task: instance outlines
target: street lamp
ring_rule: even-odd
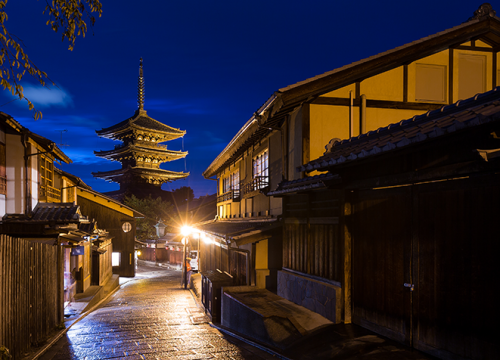
[[[187,289],[187,281],[186,256],[186,246],[188,242],[189,236],[192,232],[192,228],[189,226],[184,225],[181,229],[181,233],[183,236],[182,242],[183,246],[183,272],[184,288]]]
[[[166,225],[162,222],[161,217],[159,221],[156,225],[153,226],[156,228],[156,233],[159,238],[163,237],[165,234]]]

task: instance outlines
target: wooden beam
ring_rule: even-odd
[[[453,80],[453,76],[454,66],[453,67],[454,61],[454,50],[450,48],[449,51],[449,64],[448,68],[449,68],[448,80],[449,84],[448,97],[448,104],[452,104],[454,102],[453,97],[454,99],[453,92],[453,84],[454,84]]]
[[[409,110],[419,110],[426,111],[438,109],[447,104],[426,103],[418,102],[391,101],[381,100],[374,100],[366,99],[366,106],[370,108],[400,109]],[[346,98],[328,97],[319,97],[313,101],[312,104],[319,105],[344,106],[350,106],[350,99]],[[360,106],[360,100],[355,98],[354,102],[354,106]]]

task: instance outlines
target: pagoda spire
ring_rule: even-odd
[[[140,64],[138,82],[138,109],[140,110],[144,110],[144,104],[145,90],[143,74],[143,60],[141,56],[140,60]]]

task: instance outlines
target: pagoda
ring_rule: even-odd
[[[132,117],[113,126],[95,131],[99,137],[122,141],[123,143],[108,151],[94,151],[94,155],[113,161],[119,161],[122,165],[121,169],[91,173],[95,177],[120,184],[120,190],[106,193],[110,196],[119,200],[123,200],[124,196],[133,194],[140,198],[146,197],[150,194],[155,197],[159,195],[162,197],[161,184],[187,177],[190,173],[178,172],[161,169],[160,164],[185,157],[189,152],[168,150],[166,145],[162,145],[161,143],[183,137],[186,132],[166,125],[150,117],[144,109],[145,88],[143,74],[143,61],[141,57],[138,84],[138,109]]]

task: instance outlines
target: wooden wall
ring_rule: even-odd
[[[229,249],[225,246],[220,246],[213,243],[208,244],[200,240],[200,271],[217,270],[228,273],[235,279],[235,285],[247,285],[247,266],[250,262],[246,258],[250,256],[249,252],[239,249]]]
[[[340,193],[330,190],[326,190],[307,194],[298,194],[285,198],[285,223],[283,229],[283,267],[318,277],[341,282],[343,271],[343,250],[339,227],[339,217],[340,213],[339,202]]]
[[[135,277],[135,264],[134,241],[136,229],[136,223],[134,218],[118,211],[112,209],[103,205],[78,195],[78,203],[83,213],[91,219],[95,219],[99,227],[107,230],[112,238],[113,248],[113,252],[119,252],[121,255],[120,265],[113,268],[113,272],[124,277]],[[125,233],[122,228],[123,223],[128,222],[133,226],[130,232]]]
[[[1,234],[0,239],[0,345],[6,346],[10,351],[14,359],[19,359],[30,347],[39,345],[45,341],[47,337],[63,320],[63,279],[62,252],[60,247],[46,244],[31,242],[23,239],[15,238]]]
[[[498,256],[499,249],[498,220],[500,216],[500,177],[496,174],[465,179],[385,189],[359,191],[354,202],[352,295],[353,301],[353,321],[384,335],[405,343],[440,358],[462,358],[485,359],[499,358],[500,348],[497,337],[497,325],[500,321],[500,312],[495,294],[495,285],[499,277]]]

